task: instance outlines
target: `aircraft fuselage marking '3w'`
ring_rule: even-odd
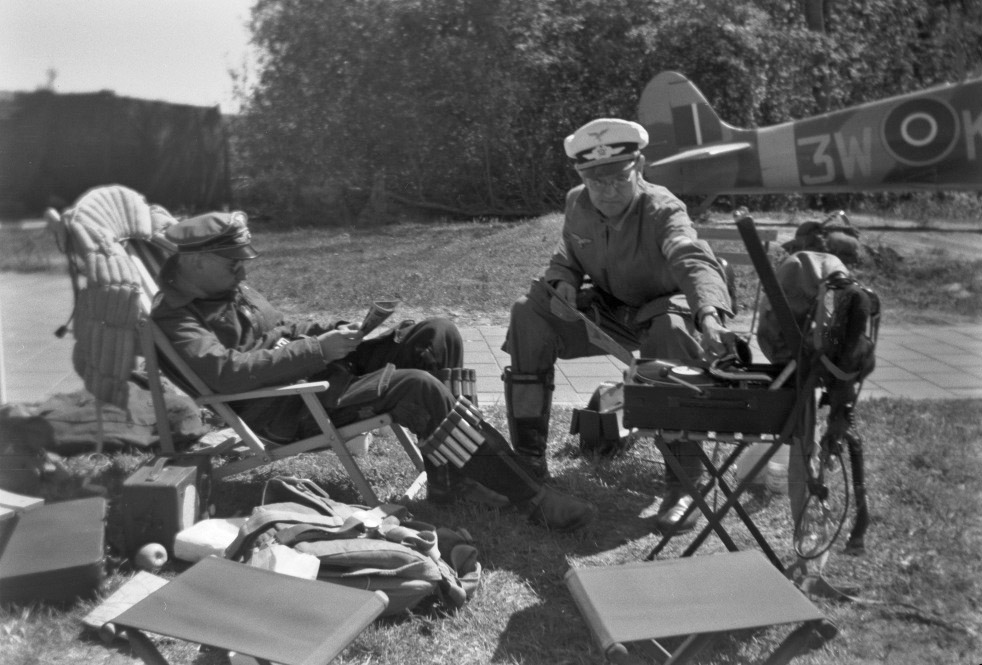
[[[680,194],[702,194],[816,192],[929,189],[982,190],[982,77],[901,95],[817,116],[757,129],[741,129],[722,122],[699,90],[680,73],[662,72],[644,88],[639,106],[639,117],[652,139],[645,153],[647,160],[646,177]]]

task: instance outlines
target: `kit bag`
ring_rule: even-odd
[[[570,434],[579,434],[579,448],[582,455],[592,459],[618,457],[628,450],[633,441],[630,430],[623,426],[624,404],[624,383],[606,381],[601,383],[591,396],[586,408],[574,409],[571,420]]]
[[[839,258],[826,252],[798,251],[784,259],[774,271],[803,336],[803,349],[792,349],[783,336],[775,313],[767,300],[762,301],[758,338],[762,352],[773,363],[783,364],[793,360],[800,361],[806,357],[813,360],[826,385],[857,384],[872,372],[875,366],[875,347],[879,324],[880,302],[876,294],[858,282]]]
[[[472,540],[466,531],[441,528],[413,519],[405,507],[397,504],[383,504],[374,508],[333,501],[321,487],[306,479],[282,476],[271,479],[264,490],[262,502],[242,526],[236,539],[225,551],[226,558],[256,565],[269,559],[263,550],[283,546],[318,559],[317,579],[356,588],[384,592],[390,600],[383,617],[403,613],[424,603],[452,611],[462,606],[476,591],[480,584],[482,569]]]

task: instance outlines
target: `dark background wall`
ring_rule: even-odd
[[[202,107],[120,97],[112,93],[59,94],[44,90],[30,93],[16,93],[0,101],[0,216],[7,218],[36,216],[49,206],[62,208],[94,185],[117,184],[128,186],[174,211],[216,209],[230,204],[227,137],[219,107]]]

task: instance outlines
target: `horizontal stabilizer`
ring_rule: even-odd
[[[750,148],[751,144],[747,142],[739,142],[706,146],[684,151],[649,164],[648,167],[665,165],[671,163],[683,161],[693,161],[711,158],[721,155],[746,150]]]

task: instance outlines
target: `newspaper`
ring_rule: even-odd
[[[400,300],[376,300],[371,305],[360,327],[361,332],[366,336],[380,325],[393,314]]]

